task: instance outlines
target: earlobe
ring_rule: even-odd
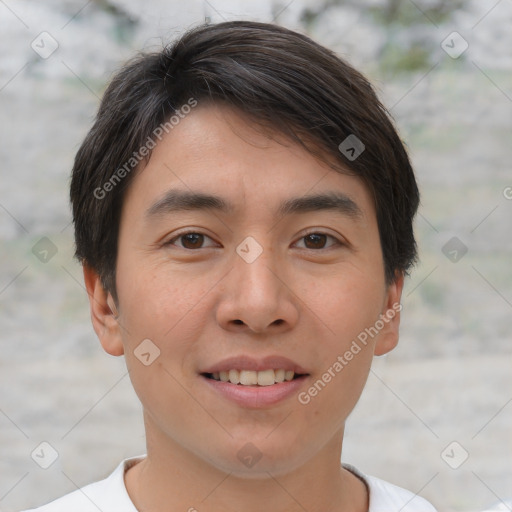
[[[84,280],[88,295],[90,304],[91,318],[94,329],[105,351],[110,354],[115,356],[119,356],[123,354],[124,350],[118,318],[119,314],[111,294],[104,289],[99,276],[95,270],[85,264],[83,266]]]
[[[400,313],[402,308],[400,301],[404,283],[404,273],[399,273],[394,282],[390,284],[388,288],[382,313],[381,314],[381,320],[384,325],[379,334],[374,350],[374,354],[378,356],[386,354],[395,348],[398,343],[399,337]]]

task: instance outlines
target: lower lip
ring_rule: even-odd
[[[231,401],[243,407],[256,408],[264,408],[278,403],[293,395],[298,393],[298,391],[303,385],[308,376],[306,375],[300,377],[292,380],[267,386],[254,386],[238,385],[226,382],[216,380],[200,375],[212,389]]]

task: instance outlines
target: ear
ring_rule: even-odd
[[[117,318],[118,314],[114,301],[110,293],[106,292],[96,271],[84,263],[83,270],[85,284],[89,298],[92,324],[95,331],[105,351],[110,354],[118,357],[124,353],[120,328]]]
[[[400,302],[402,292],[404,283],[404,273],[397,274],[394,282],[390,284],[387,290],[382,313],[381,318],[384,323],[384,326],[378,336],[375,347],[374,354],[378,356],[383,355],[391,351],[397,345],[399,338],[400,312],[402,308]]]

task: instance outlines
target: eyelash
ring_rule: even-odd
[[[303,234],[298,240],[301,240],[312,234],[323,235],[330,238],[336,242],[333,246],[341,246],[345,245],[343,242],[332,235],[321,231],[313,230]],[[175,244],[173,242],[189,234],[195,234],[203,236],[212,239],[207,235],[199,231],[194,230],[190,230],[179,234],[164,244],[166,246],[171,246]],[[310,250],[315,251],[326,250],[331,247],[315,249],[309,249]],[[198,249],[190,249],[183,247],[177,247],[189,251],[193,251]],[[203,247],[198,248],[203,250]],[[304,249],[308,250],[308,248]]]

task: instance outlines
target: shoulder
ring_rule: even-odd
[[[366,476],[366,479],[369,484],[370,490],[370,508],[369,512],[388,512],[392,511],[411,512],[436,512],[435,508],[428,502],[419,496],[407,490],[375,477],[370,476]]]
[[[38,508],[23,511],[27,512],[98,512],[99,509],[103,512],[137,512],[133,504],[128,495],[124,481],[124,473],[129,467],[139,461],[142,457],[135,457],[123,460],[111,474],[103,480],[87,485]]]
[[[365,481],[368,487],[370,497],[369,512],[436,512],[436,509],[427,501],[416,494],[376,477],[363,474],[353,466],[346,464],[342,464],[345,468],[354,473]]]

